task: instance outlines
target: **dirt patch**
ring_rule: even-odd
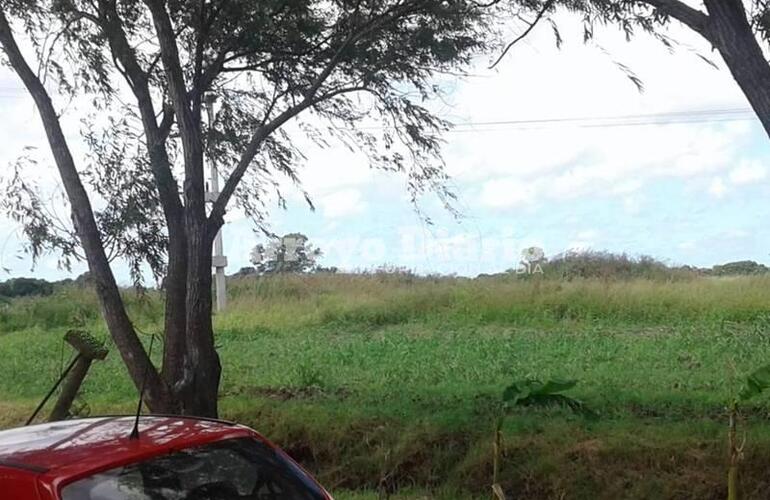
[[[569,448],[566,452],[566,457],[573,459],[586,459],[595,460],[600,452],[604,450],[605,447],[601,440],[597,439],[591,439],[579,442]]]
[[[351,392],[344,388],[339,388],[329,389],[315,386],[301,387],[287,387],[245,387],[222,391],[222,396],[252,396],[281,401],[298,400],[306,400],[324,398],[330,398],[343,400],[350,396]]]

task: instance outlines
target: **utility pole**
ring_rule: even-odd
[[[227,298],[226,293],[226,287],[225,268],[227,265],[227,258],[223,253],[222,228],[215,235],[212,259],[212,265],[215,269],[216,309],[219,312],[223,311],[226,307]],[[210,171],[210,178],[209,189],[207,192],[207,201],[215,202],[219,195],[219,178],[215,163],[212,154],[209,155]],[[210,136],[214,121],[214,101],[217,97],[213,94],[207,94],[205,100],[207,108],[209,128]]]

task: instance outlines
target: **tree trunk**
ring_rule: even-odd
[[[183,228],[182,229],[182,236],[169,237],[168,264],[164,293],[165,294],[164,343],[162,374],[163,379],[169,386],[172,393],[179,399],[182,389],[181,384],[184,379],[184,364],[187,340],[186,335],[186,309],[187,251]]]
[[[180,362],[178,354],[168,356],[171,384],[180,401],[181,413],[211,417],[217,417],[217,399],[221,368],[218,355],[214,347],[211,312],[212,308],[212,281],[211,272],[213,233],[208,229],[206,210],[200,113],[200,92],[193,93],[192,99],[186,88],[184,73],[180,61],[175,32],[164,2],[160,0],[143,0],[150,10],[160,46],[160,54],[168,83],[169,96],[174,110],[183,152],[185,177],[184,186],[184,224],[186,252],[184,359]],[[180,296],[167,290],[167,296],[172,305],[181,307]],[[178,328],[178,325],[167,324],[167,328]],[[200,67],[196,68],[196,77],[200,77]]]
[[[708,39],[721,54],[731,73],[750,103],[768,135],[770,135],[770,66],[765,58],[749,23],[742,0],[705,0],[705,5],[709,14]]]
[[[185,369],[185,387],[181,395],[182,413],[215,418],[218,414],[218,394],[221,370],[220,360],[215,348],[212,321],[212,238],[205,220],[199,221],[191,221],[188,225],[188,262],[186,308],[187,347]]]

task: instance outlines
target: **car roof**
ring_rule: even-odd
[[[0,432],[0,465],[60,476],[78,475],[140,460],[148,457],[223,439],[242,437],[261,437],[249,428],[223,421],[175,416],[142,416],[139,420],[140,439],[129,439],[135,420],[134,416],[113,416],[61,421],[18,428]]]

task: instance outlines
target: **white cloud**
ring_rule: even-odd
[[[505,179],[497,179],[486,182],[482,188],[480,196],[482,203],[491,207],[518,208],[532,203],[535,199],[537,193],[535,184],[522,180],[514,178],[509,178]]]
[[[642,211],[643,200],[641,196],[633,195],[632,196],[628,196],[623,199],[623,207],[626,214],[633,215],[639,215]]]
[[[622,181],[614,186],[612,190],[613,194],[625,195],[629,195],[636,192],[642,188],[644,184],[640,179],[636,178]]]
[[[319,204],[322,209],[325,216],[331,218],[337,218],[359,214],[364,211],[366,205],[359,190],[355,189],[346,189],[337,191],[322,197]]]
[[[576,234],[576,238],[579,240],[589,240],[594,241],[599,235],[598,231],[594,229],[585,230],[581,231]]]
[[[747,122],[703,122],[697,114],[693,123],[665,123],[672,120],[664,115],[653,123],[637,125],[650,119],[631,118],[585,122],[565,121],[471,127],[448,135],[447,165],[459,185],[478,184],[477,198],[468,203],[499,208],[511,208],[592,196],[626,196],[659,179],[704,180],[726,175],[745,150],[752,129]],[[613,117],[710,109],[747,108],[744,97],[726,69],[713,69],[692,52],[711,53],[707,44],[687,30],[673,27],[671,35],[683,43],[673,55],[657,41],[641,35],[629,44],[613,29],[599,31],[597,41],[611,53],[607,56],[595,46],[581,44],[574,19],[560,19],[566,43],[562,50],[555,49],[550,31],[542,28],[515,48],[498,68],[496,76],[471,78],[457,85],[457,92],[452,96],[453,114],[447,118],[460,122],[490,122],[592,117]],[[631,67],[645,82],[645,92],[640,94],[612,61],[619,60]]]
[[[708,189],[709,194],[710,194],[716,198],[722,198],[726,193],[727,189],[723,180],[721,177],[714,177],[711,182]]]
[[[729,172],[730,183],[737,186],[754,183],[765,179],[767,172],[764,166],[757,162],[746,162]]]
[[[677,124],[665,126],[635,128],[627,127],[609,129],[605,131],[577,129],[564,136],[557,136],[554,131],[519,131],[504,140],[501,132],[479,137],[474,143],[486,158],[483,163],[477,158],[473,170],[456,174],[459,185],[481,184],[476,202],[493,208],[515,208],[592,196],[615,196],[625,198],[644,189],[646,185],[661,179],[687,180],[710,179],[715,176],[726,176],[741,154],[748,135],[738,128],[704,124],[694,125]],[[554,137],[565,137],[553,163],[547,164]],[[734,175],[736,179],[758,174],[754,168],[747,172],[745,168]],[[560,163],[567,151],[574,160],[568,163]],[[465,163],[465,157],[457,160],[450,158],[449,162]]]
[[[587,230],[578,231],[567,245],[567,250],[582,251],[591,249],[597,247],[597,241],[600,235],[598,231],[594,229],[589,229]]]
[[[709,182],[707,190],[710,195],[716,198],[723,198],[730,192],[740,187],[750,185],[761,181],[765,179],[767,175],[766,168],[758,162],[754,161],[744,161],[737,167],[724,172],[725,176],[715,176]]]
[[[521,131],[504,141],[501,133],[480,137],[474,142],[487,158],[483,163],[478,160],[471,171],[456,174],[459,185],[481,182],[478,202],[490,207],[516,207],[526,204],[530,205],[551,200],[560,201],[590,196],[627,196],[640,190],[657,179],[687,179],[710,178],[721,173],[726,174],[741,154],[747,135],[739,130],[718,125],[689,125],[679,124],[654,127],[612,129],[604,131],[575,129],[559,146],[560,151],[551,165],[547,163],[555,135],[554,131]],[[566,150],[575,160],[569,163],[560,163]],[[457,160],[450,158],[449,162],[465,163],[465,157]]]

